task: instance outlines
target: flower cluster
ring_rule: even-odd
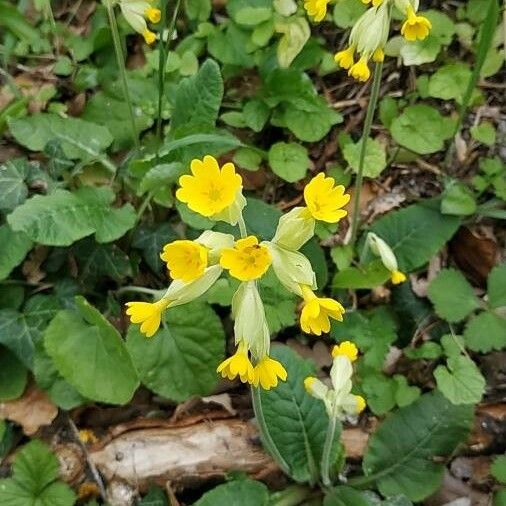
[[[366,405],[365,399],[362,396],[351,394],[352,384],[351,378],[353,373],[353,368],[352,363],[358,358],[358,351],[355,345],[347,340],[337,345],[332,349],[333,362],[330,373],[330,377],[332,388],[330,388],[317,378],[310,376],[305,378],[304,383],[307,392],[312,396],[323,401],[329,417],[333,418],[342,419],[347,415],[357,415],[365,409]]]
[[[161,18],[161,12],[159,9],[152,6],[152,0],[118,0],[121,11],[125,19],[128,23],[135,31],[143,36],[146,43],[151,44],[155,42],[156,38],[156,34],[150,30],[147,25],[147,21],[155,24],[159,22]]]
[[[236,240],[232,235],[208,230],[193,241],[177,240],[164,246],[161,256],[173,281],[162,298],[154,303],[136,301],[127,303],[127,313],[132,323],[141,324],[140,330],[148,337],[153,336],[159,328],[163,311],[188,302],[200,296],[214,284],[224,271],[241,282],[232,299],[236,352],[219,365],[217,372],[230,379],[238,378],[243,382],[267,389],[277,386],[279,380],[286,381],[287,374],[283,366],[269,356],[270,346],[270,335],[264,307],[256,282],[271,268],[284,287],[301,298],[303,303],[300,319],[301,330],[317,335],[330,330],[330,319],[342,320],[345,310],[337,300],[316,296],[316,278],[310,262],[299,250],[314,234],[316,220],[335,224],[347,214],[343,208],[351,199],[343,186],[335,185],[335,180],[320,173],[307,184],[304,191],[305,206],[295,208],[280,218],[274,237],[269,241],[260,241],[257,237],[247,234],[242,212],[247,203],[242,193],[242,179],[231,162],[220,167],[216,159],[207,155],[202,160],[193,160],[190,167],[191,174],[180,176],[176,197],[194,211],[215,221],[224,221],[232,225],[239,225],[241,238]]]
[[[348,74],[359,81],[367,81],[371,74],[368,64],[369,60],[381,63],[384,59],[384,48],[389,36],[391,17],[391,9],[394,5],[402,13],[405,18],[401,28],[401,34],[408,41],[422,40],[426,38],[432,26],[430,21],[425,17],[418,14],[419,0],[361,0],[365,4],[371,4],[369,9],[358,19],[351,30],[348,47],[336,53],[334,58],[337,64],[344,69],[348,70]],[[306,0],[304,6],[308,14],[317,22],[323,20],[327,11],[327,6],[330,0]],[[355,62],[355,53],[360,57]]]

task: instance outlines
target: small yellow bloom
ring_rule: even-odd
[[[377,48],[374,52],[372,56],[372,60],[377,63],[385,61],[384,60],[385,56],[384,52],[382,48]]]
[[[333,347],[332,352],[332,357],[334,358],[337,356],[346,356],[352,363],[356,360],[358,356],[358,350],[354,343],[349,341],[345,341],[340,344]]]
[[[160,326],[162,313],[170,303],[169,299],[163,298],[155,303],[139,302],[130,302],[126,303],[127,309],[126,313],[130,318],[131,323],[137,324],[141,323],[140,331],[148,337],[150,337],[154,335]]]
[[[268,390],[278,385],[278,378],[285,382],[288,374],[282,364],[266,355],[258,362],[254,368],[254,378],[253,385],[257,388],[259,384],[263,389]]]
[[[354,55],[355,49],[352,45],[346,49],[338,52],[334,56],[334,60],[341,68],[345,69],[349,69],[354,63]]]
[[[316,296],[309,286],[301,286],[304,299],[304,305],[301,313],[300,322],[301,327],[304,332],[320,335],[324,332],[326,333],[330,331],[330,322],[329,317],[342,322],[345,309],[341,304],[333,299],[329,298],[320,298]]]
[[[260,278],[268,269],[272,261],[271,255],[268,248],[262,244],[258,244],[258,239],[252,235],[237,241],[234,248],[227,248],[222,250],[220,261],[220,265],[224,268],[229,270],[232,276],[242,281],[248,281]]]
[[[398,270],[396,270],[391,272],[391,280],[394,285],[396,285],[402,283],[406,281],[406,275],[402,272]]]
[[[217,368],[217,372],[221,374],[223,378],[227,378],[232,381],[238,375],[241,381],[240,382],[253,384],[255,377],[253,366],[249,360],[245,346],[241,343],[238,347],[236,353],[222,362]]]
[[[309,16],[313,17],[315,22],[320,22],[325,18],[327,11],[327,6],[330,0],[305,0],[304,7],[307,12]]]
[[[145,16],[150,22],[155,24],[160,22],[161,16],[161,12],[158,8],[149,7],[145,10],[144,14]]]
[[[366,406],[366,402],[364,398],[362,396],[358,395],[356,395],[355,398],[357,404],[356,409],[356,413],[359,414],[364,410]]]
[[[311,394],[312,388],[317,378],[309,376],[304,379],[304,386],[307,392]]]
[[[227,163],[220,169],[217,159],[207,154],[202,160],[194,159],[191,163],[191,169],[192,175],[184,175],[179,178],[180,187],[176,193],[176,197],[182,202],[186,203],[190,209],[206,217],[211,217],[223,211],[234,203],[237,194],[240,190],[242,186],[242,179],[240,175],[236,174],[234,163]]]
[[[98,438],[97,437],[93,431],[89,429],[83,429],[78,431],[80,432],[78,433],[80,441],[85,444],[89,443],[94,444],[98,442]]]
[[[367,59],[363,54],[357,63],[350,67],[347,74],[351,76],[355,79],[359,81],[364,82],[368,80],[370,76],[370,70],[367,63]]]
[[[347,211],[341,209],[350,201],[350,195],[345,193],[345,188],[341,185],[335,186],[335,180],[331,177],[325,177],[324,173],[320,173],[310,181],[304,188],[304,199],[307,206],[307,210],[314,219],[331,223],[336,223],[341,219],[347,215]]]
[[[416,14],[412,6],[408,4],[406,14],[407,18],[403,25],[402,24],[401,33],[407,41],[423,40],[427,37],[432,27],[431,22],[425,17]]]
[[[167,265],[170,275],[174,279],[179,279],[185,282],[190,282],[202,276],[208,263],[208,249],[196,242],[188,240],[177,240],[164,246],[163,251],[160,257]]]
[[[156,34],[148,29],[145,29],[142,34],[146,43],[150,45],[154,43],[156,40]]]

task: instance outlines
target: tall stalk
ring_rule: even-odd
[[[329,487],[332,483],[330,477],[330,461],[331,451],[333,444],[335,436],[337,421],[335,416],[330,416],[326,434],[326,436],[322,453],[321,464],[321,472],[322,482],[324,486]]]
[[[360,223],[360,198],[363,181],[363,174],[367,145],[376,108],[378,100],[382,74],[383,64],[384,63],[380,62],[375,65],[373,81],[372,87],[361,139],[361,145],[359,159],[359,164],[354,193],[353,198],[353,214],[351,228],[351,237],[350,244],[354,246],[357,236],[358,230]]]
[[[106,5],[113,41],[117,63],[122,83],[124,97],[128,107],[129,114],[132,132],[132,136],[136,150],[139,150],[140,146],[138,138],[133,108],[129,91],[124,57],[117,23],[114,11],[112,0],[107,0]]]

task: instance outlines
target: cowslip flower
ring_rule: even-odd
[[[408,4],[405,11],[406,19],[403,24],[401,29],[401,33],[407,41],[423,40],[427,37],[432,27],[431,22],[424,16],[418,15],[412,5]]]
[[[340,344],[334,346],[331,353],[333,358],[340,356],[345,356],[352,362],[356,361],[358,357],[358,350],[355,344],[349,341],[345,341]]]
[[[255,378],[253,366],[249,359],[246,346],[244,341],[241,341],[238,346],[236,351],[233,355],[222,362],[217,368],[217,372],[221,373],[222,377],[232,380],[239,376],[241,382],[253,384]]]
[[[313,17],[314,21],[318,22],[322,21],[325,17],[327,12],[327,7],[330,0],[305,0],[304,7],[309,16]]]
[[[392,284],[399,284],[403,282],[407,279],[405,274],[399,270],[397,259],[393,251],[387,243],[377,235],[371,232],[367,234],[366,241],[371,250],[375,255],[379,256],[383,265],[390,271],[391,277]]]
[[[171,301],[168,299],[163,298],[158,301],[153,303],[133,301],[126,304],[127,308],[126,314],[130,317],[130,322],[136,324],[141,323],[140,331],[148,337],[151,337],[155,334],[159,327],[161,322],[161,317],[163,310],[167,308]]]
[[[327,412],[330,418],[342,419],[347,415],[357,415],[365,409],[366,405],[365,399],[362,396],[351,394],[352,384],[351,378],[353,374],[352,362],[348,356],[349,350],[353,350],[354,344],[350,342],[345,342],[341,344],[348,353],[339,353],[334,355],[330,376],[332,388],[330,388],[317,378],[310,376],[305,378],[304,385],[307,392],[312,396],[323,401]]]
[[[259,243],[257,238],[253,236],[237,240],[233,248],[226,248],[222,250],[220,260],[220,265],[229,271],[230,275],[242,281],[247,281],[260,278],[268,269],[272,261],[270,253],[268,249],[265,245]]]
[[[301,289],[304,301],[300,319],[300,323],[301,327],[304,332],[319,335],[330,331],[330,318],[334,319],[338,321],[342,321],[345,310],[343,306],[334,299],[317,297],[313,290],[308,286],[302,284]]]
[[[156,38],[156,34],[147,28],[146,19],[155,24],[159,22],[161,18],[161,13],[159,9],[152,7],[150,1],[146,0],[119,0],[119,5],[122,13],[125,19],[135,31],[143,36],[147,44],[151,44],[155,42]]]
[[[180,187],[176,192],[176,196],[181,202],[186,203],[191,210],[216,221],[226,221],[232,225],[236,225],[243,209],[246,205],[246,201],[242,194],[242,177],[236,173],[234,164],[229,162],[220,167],[216,159],[208,154],[202,160],[194,159],[191,163],[190,168],[192,175],[184,175],[179,178]]]
[[[231,247],[234,243],[234,239],[232,235],[211,231],[204,231],[198,238],[193,241],[187,240],[177,240],[167,244],[163,248],[160,258],[166,263],[171,278],[181,280],[185,282],[191,282],[203,275],[206,267],[217,263],[222,250],[227,247]]]
[[[324,173],[318,173],[306,186],[304,190],[304,200],[307,207],[297,207],[281,217],[272,242],[292,251],[296,251],[311,238],[314,234],[316,220],[332,223],[337,223],[347,215],[347,211],[341,208],[347,205],[350,199],[350,195],[345,193],[345,188],[341,185],[336,185],[333,177],[326,177]]]

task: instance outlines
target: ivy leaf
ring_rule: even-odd
[[[130,325],[127,336],[127,348],[138,371],[142,383],[158,394],[178,402],[185,400],[194,395],[205,395],[211,393],[219,380],[215,369],[223,359],[224,343],[224,333],[220,320],[211,307],[200,302],[194,302],[184,306],[171,308],[164,313],[162,326],[152,339],[148,339],[140,333],[138,325]]]
[[[124,404],[130,401],[139,384],[136,372],[119,332],[92,306],[82,297],[76,297],[77,310],[63,310],[58,312],[45,331],[44,340],[46,351],[53,361],[59,373],[83,396],[89,399],[114,404]]]
[[[479,301],[474,292],[471,286],[461,272],[454,269],[442,269],[429,285],[428,290],[428,296],[434,305],[436,313],[442,318],[449,322],[458,322],[462,320],[474,310],[479,307]]]
[[[472,360],[465,356],[454,356],[447,359],[447,366],[439,365],[434,372],[438,388],[448,400],[454,404],[475,404],[480,402],[484,392],[486,384],[485,380],[480,371]]]
[[[16,456],[14,461],[12,478],[0,480],[0,503],[11,506],[25,506],[29,505],[46,506],[72,506],[76,499],[75,495],[68,485],[57,480],[60,466],[58,460],[44,443],[38,440],[33,440],[23,447]]]
[[[115,195],[111,188],[105,187],[98,188],[90,187],[83,187],[73,193],[65,190],[59,189],[46,196],[37,195],[29,199],[22,205],[16,208],[7,218],[9,224],[14,231],[23,232],[32,240],[41,244],[56,246],[67,246],[80,239],[94,233],[97,241],[102,243],[116,240],[133,227],[136,218],[135,211],[131,205],[127,204],[120,208],[111,208]]]
[[[495,308],[506,306],[506,263],[494,267],[490,273],[487,282],[487,290],[488,300],[490,307]]]
[[[193,506],[214,506],[218,505],[235,506],[267,506],[269,502],[269,496],[267,487],[263,483],[247,479],[232,481],[218,486],[203,495]]]
[[[283,364],[287,371],[288,375],[286,382],[280,382],[276,388],[268,391],[260,390],[260,399],[269,436],[284,462],[292,478],[297,482],[315,481],[318,476],[325,435],[328,423],[328,417],[325,411],[323,403],[307,394],[303,384],[306,377],[315,373],[314,365],[308,361],[304,360],[286,346],[274,346],[271,355]],[[336,432],[336,440],[333,458],[333,463],[337,460],[339,449],[340,428]]]
[[[31,249],[33,244],[31,240],[23,233],[14,231],[6,224],[0,226],[0,280],[7,278],[13,269],[21,263]]]
[[[473,419],[473,405],[453,405],[437,392],[422,396],[412,404],[399,410],[384,421],[370,439],[363,463],[363,468],[366,476],[375,481],[380,492],[384,495],[404,494],[413,501],[420,501],[436,491],[442,482],[444,470],[444,464],[435,461],[434,457],[449,455],[467,436]]]
[[[0,204],[0,210],[11,210],[24,202],[28,194],[28,189],[25,183],[25,180],[30,170],[30,166],[26,159],[18,158],[19,159],[8,160],[0,166],[0,193],[1,197]]]
[[[396,255],[400,270],[407,272],[412,271],[428,262],[446,243],[454,235],[460,224],[460,219],[453,216],[443,215],[438,211],[438,201],[429,200],[424,202],[412,205],[397,211],[391,212],[373,223],[370,229],[388,243]]]
[[[466,326],[464,332],[464,337],[467,347],[473,351],[487,353],[493,350],[500,350],[506,347],[506,319],[499,316],[494,313],[488,311],[484,311],[469,321]]]

